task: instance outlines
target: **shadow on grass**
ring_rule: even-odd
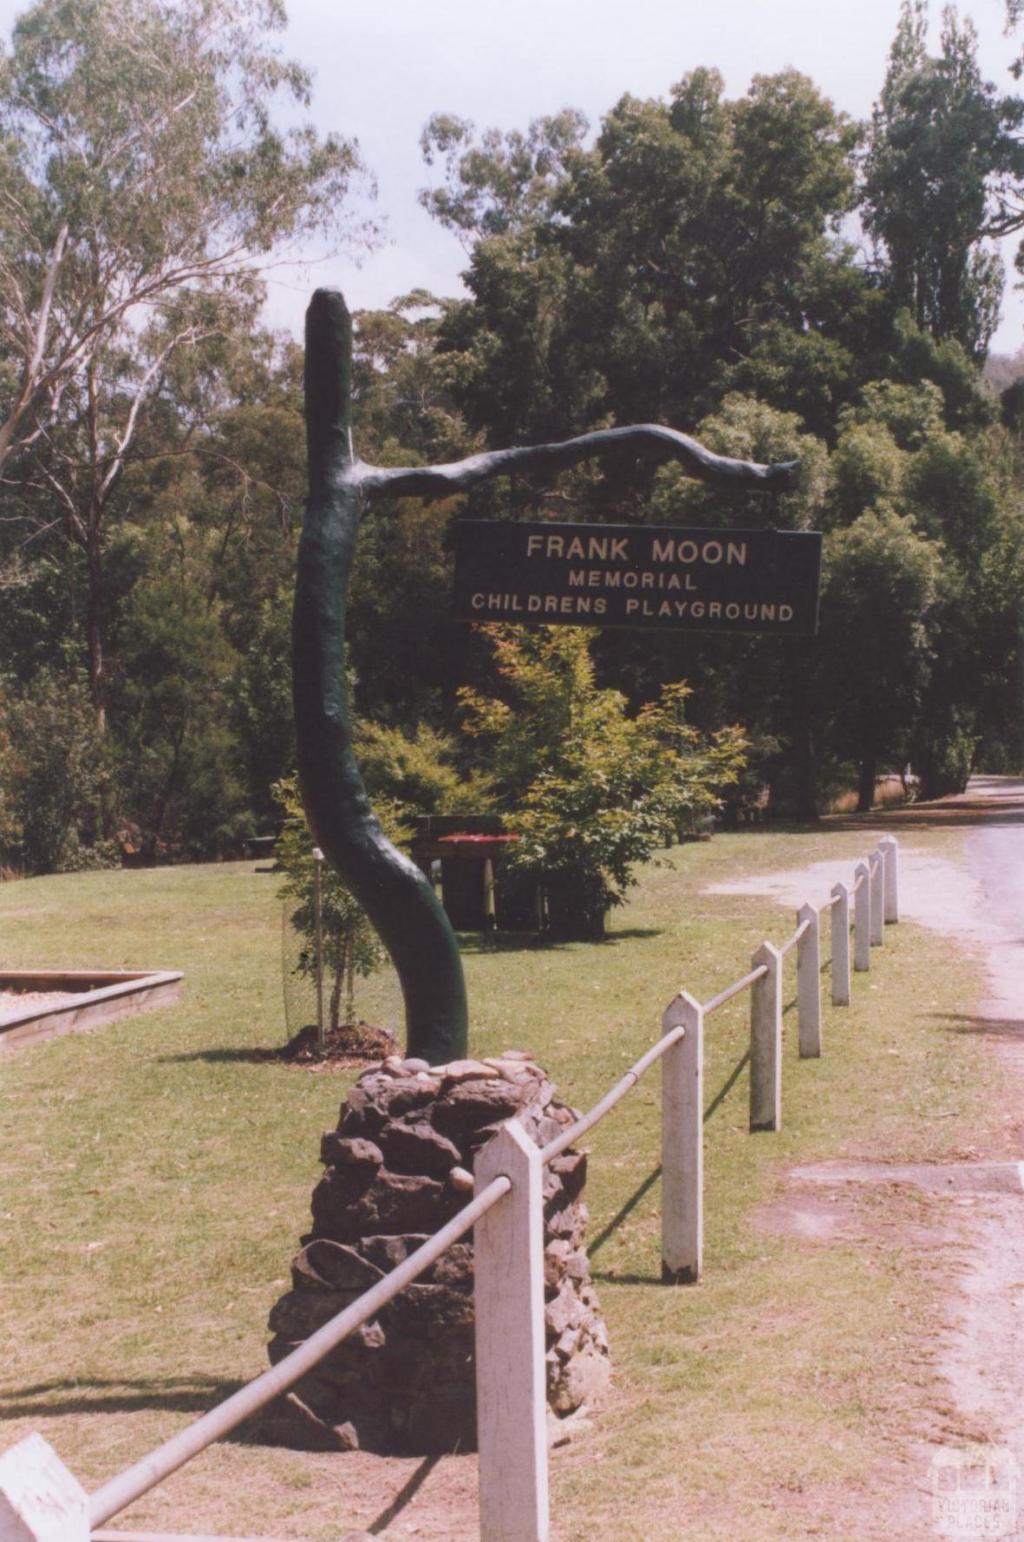
[[[1012,1041],[1024,1039],[1024,1019],[1002,1018],[950,1013],[932,1013],[931,1019],[946,1023],[950,1032]]]
[[[237,1380],[223,1381],[201,1377],[160,1377],[134,1380],[56,1380],[16,1389],[0,1398],[0,1418],[58,1417],[82,1414],[112,1414],[159,1410],[202,1415],[246,1384]]]
[[[649,1191],[661,1177],[662,1169],[661,1164],[647,1176],[609,1223],[601,1231],[587,1249],[588,1258],[593,1259],[595,1255],[642,1200]],[[615,1279],[622,1280],[624,1276],[614,1276]],[[600,1278],[595,1274],[594,1278]]]
[[[592,1271],[591,1276],[592,1280],[605,1286],[661,1286],[665,1283],[660,1275],[648,1274],[625,1273]]]
[[[441,1459],[441,1455],[432,1455],[425,1458],[415,1470],[389,1505],[368,1525],[367,1530],[370,1535],[378,1535],[395,1521],[421,1487],[437,1464]]]
[[[945,799],[874,810],[869,813],[836,814],[824,817],[824,828],[853,829],[882,820],[891,826],[916,829],[1024,824],[1024,795],[1012,795],[992,798],[959,795]]]
[[[750,1053],[749,1048],[737,1064],[722,1087],[705,1110],[702,1122],[706,1124],[725,1099],[750,1061]]]
[[[552,938],[544,934],[530,932],[457,933],[460,951],[469,954],[482,954],[526,951],[531,952],[559,951],[574,946],[611,947],[621,942],[653,939],[663,935],[663,929],[635,927],[618,929],[602,938],[576,942]]]
[[[458,932],[457,936],[460,952],[468,954],[515,952],[523,951],[536,952],[561,950],[569,944],[553,940],[542,934],[531,932],[509,932]]]
[[[828,828],[826,821],[830,821],[834,816],[820,816],[812,820],[801,820],[789,818],[772,818],[756,824],[748,824],[732,827],[725,825],[716,827],[715,836],[744,837],[763,837],[817,834]]]
[[[956,795],[928,802],[878,805],[869,811],[822,814],[815,819],[771,818],[760,823],[729,828],[723,825],[715,832],[732,836],[757,836],[761,837],[840,833],[882,825],[890,826],[894,832],[899,829],[917,830],[981,826],[1024,824],[1024,790],[1008,792],[990,799],[982,795]],[[1007,778],[1015,782],[1020,788],[1020,779]]]
[[[213,1064],[228,1063],[276,1063],[283,1066],[287,1064],[282,1058],[280,1049],[245,1046],[231,1046],[186,1052],[158,1057],[160,1063],[204,1062]]]

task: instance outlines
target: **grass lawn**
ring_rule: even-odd
[[[0,886],[0,918],[7,966],[180,967],[187,977],[181,1004],[0,1058],[0,1234],[5,1354],[0,1372],[0,1446],[38,1428],[91,1489],[265,1367],[265,1323],[306,1222],[321,1129],[332,1125],[352,1072],[290,1068],[260,1055],[285,1040],[281,1001],[281,923],[276,881],[248,863],[56,877]],[[781,1133],[747,1135],[745,1071],[715,1109],[707,1127],[706,1279],[698,1289],[665,1289],[659,1282],[657,1071],[591,1137],[592,1266],[612,1339],[616,1385],[588,1433],[552,1459],[554,1536],[561,1539],[871,1536],[843,1520],[851,1495],[868,1492],[929,1399],[933,1370],[917,1343],[936,1301],[937,1280],[889,1225],[828,1246],[804,1245],[751,1223],[754,1211],[777,1197],[788,1165],[852,1154],[906,1159],[945,1156],[978,1139],[978,1111],[996,1107],[996,1074],[979,1039],[952,1034],[942,1015],[966,1009],[976,992],[975,966],[934,935],[901,924],[855,982],[852,1009],[825,1009],[823,1060],[797,1061],[794,1011],[788,1012]],[[676,849],[649,869],[603,945],[538,946],[465,938],[475,1053],[527,1047],[547,1066],[569,1101],[587,1107],[657,1035],[661,1010],[680,986],[704,1000],[744,972],[758,943],[788,936],[793,916],[766,899],[702,895],[703,886],[746,873],[828,860],[845,880],[876,839],[854,828],[804,833],[747,833]],[[225,1441],[112,1524],[150,1529],[252,1534],[330,1542],[382,1515],[365,1457],[301,1454]],[[436,1518],[441,1470],[388,1526],[387,1536],[473,1537],[457,1506],[475,1481],[470,1458],[450,1465],[447,1522]],[[747,1047],[746,997],[708,1020],[706,1086],[710,1105]],[[962,833],[913,830],[906,842],[958,859]],[[377,1463],[397,1494],[417,1465]],[[384,981],[365,1016],[394,1009],[396,991]],[[784,1000],[795,995],[791,954]]]

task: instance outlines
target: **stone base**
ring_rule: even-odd
[[[393,1056],[363,1073],[343,1104],[337,1129],[324,1135],[320,1152],[325,1171],[312,1196],[313,1229],[292,1264],[292,1288],[271,1311],[269,1356],[274,1364],[387,1273],[461,1209],[469,1197],[463,1173],[503,1121],[515,1117],[539,1146],[548,1143],[577,1116],[556,1094],[544,1072],[524,1052],[510,1051],[499,1058],[434,1066]],[[426,1454],[476,1448],[471,1244],[469,1237],[451,1247],[434,1266],[347,1340],[266,1413],[260,1427],[263,1438],[308,1449],[368,1449],[401,1454]],[[569,1149],[546,1166],[544,1182],[545,1276],[548,1400],[556,1416],[565,1416],[599,1396],[609,1378],[608,1345],[584,1249],[586,1155]]]

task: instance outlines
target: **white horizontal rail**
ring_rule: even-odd
[[[685,1035],[686,1027],[678,1026],[668,1032],[640,1058],[594,1107],[541,1149],[541,1161],[546,1164],[572,1144],[580,1136],[597,1124],[636,1084],[645,1071]]]
[[[784,943],[776,947],[780,957],[785,957],[803,938],[812,923],[808,920],[804,920]]]
[[[764,965],[750,971],[739,980],[719,993],[703,1006],[703,1010],[705,1017],[755,983],[768,971]]]

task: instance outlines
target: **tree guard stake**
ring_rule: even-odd
[[[338,290],[316,290],[306,316],[305,399],[310,487],[298,555],[293,622],[293,686],[300,789],[314,840],[363,907],[395,964],[404,997],[408,1054],[438,1064],[467,1054],[467,1008],[463,969],[454,933],[427,877],[387,840],[371,809],[353,752],[353,730],[346,690],[344,642],[348,583],[367,497],[379,492],[397,496],[445,497],[512,469],[562,470],[608,450],[629,449],[679,460],[689,475],[711,482],[781,491],[794,485],[797,462],[766,466],[717,456],[683,433],[653,424],[601,430],[563,443],[501,450],[430,468],[378,468],[362,462],[355,455],[351,428],[352,332],[350,315]]]

